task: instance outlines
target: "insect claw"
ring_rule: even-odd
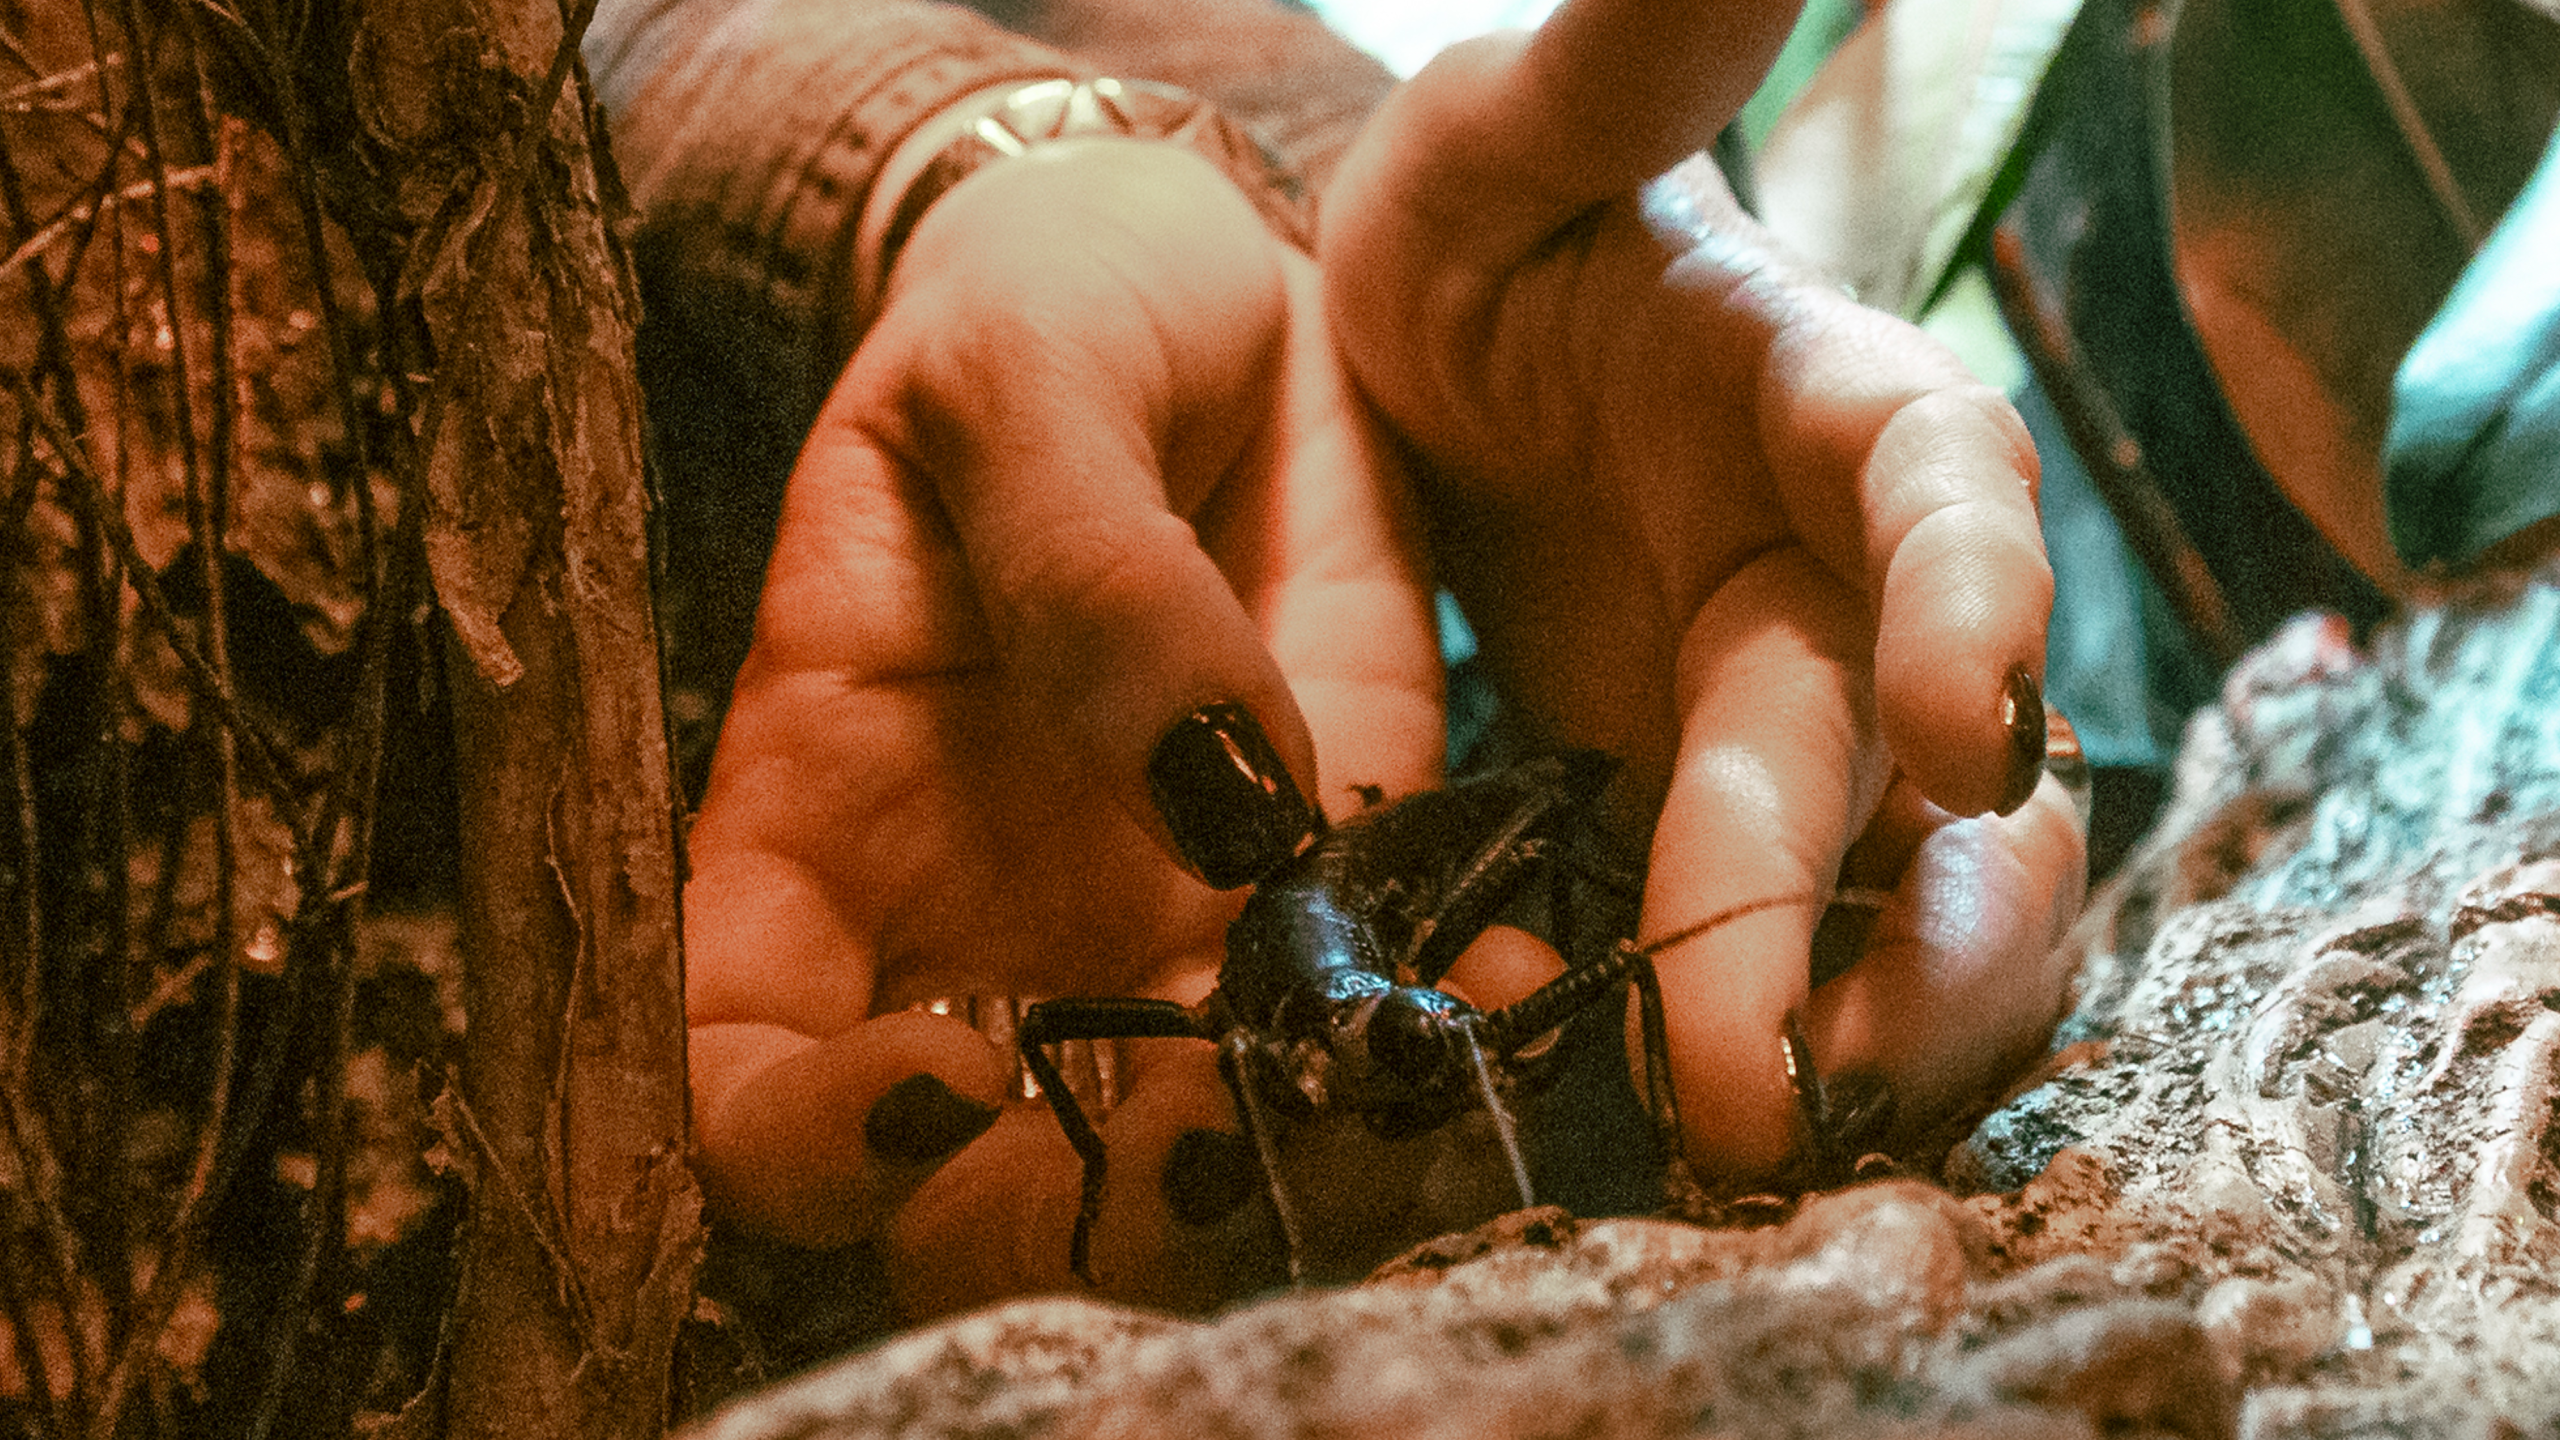
[[[1250,1070],[1253,1041],[1244,1031],[1232,1031],[1220,1041],[1220,1069],[1234,1099],[1242,1125],[1253,1142],[1282,1229],[1291,1286],[1304,1286],[1304,1252],[1301,1229],[1281,1176],[1278,1153],[1268,1114],[1264,1113]]]

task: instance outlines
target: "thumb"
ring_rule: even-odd
[[[837,422],[898,457],[931,487],[963,557],[993,659],[1027,712],[1059,726],[1122,808],[1199,876],[1222,888],[1244,883],[1302,836],[1314,813],[1292,776],[1314,779],[1314,744],[1258,624],[1203,546],[1190,518],[1231,475],[1272,416],[1285,360],[1290,316],[1278,245],[1242,194],[1197,156],[1169,147],[1099,140],[1051,146],[976,174],[941,199],[910,238],[883,314],[846,380],[856,398]]]

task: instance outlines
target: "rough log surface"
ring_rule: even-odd
[[[2190,730],[2171,812],[2075,933],[2085,957],[2081,997],[2040,1080],[1993,1113],[1947,1161],[1945,1188],[1902,1179],[1809,1198],[1784,1225],[1741,1231],[1529,1211],[1407,1259],[1359,1288],[1283,1295],[1199,1324],[1066,1299],[1035,1299],[917,1332],[731,1407],[701,1430],[714,1437],[1283,1435],[2506,1436],[2560,1429],[2560,1128],[2560,643],[2560,591],[2548,578],[2447,598],[2383,632],[2360,653],[2337,623],[2306,618],[2253,655]]]

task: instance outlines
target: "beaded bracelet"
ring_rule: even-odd
[[[1059,140],[1099,136],[1160,140],[1190,148],[1232,178],[1278,236],[1304,250],[1312,244],[1312,222],[1300,182],[1281,160],[1246,130],[1197,96],[1169,85],[1133,80],[1055,78],[1002,84],[963,97],[913,131],[879,173],[857,228],[851,277],[854,312],[865,319],[875,314],[897,256],[927,209],[960,181],[986,165]]]

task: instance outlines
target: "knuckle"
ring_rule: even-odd
[[[1178,569],[1198,548],[1189,526],[1166,511],[1139,511],[1116,515],[1093,515],[1052,522],[1001,545],[995,554],[984,557],[989,623],[1004,650],[1017,654],[1028,644],[1050,645],[1059,630],[1101,636],[1139,625],[1150,630],[1179,586]]]

